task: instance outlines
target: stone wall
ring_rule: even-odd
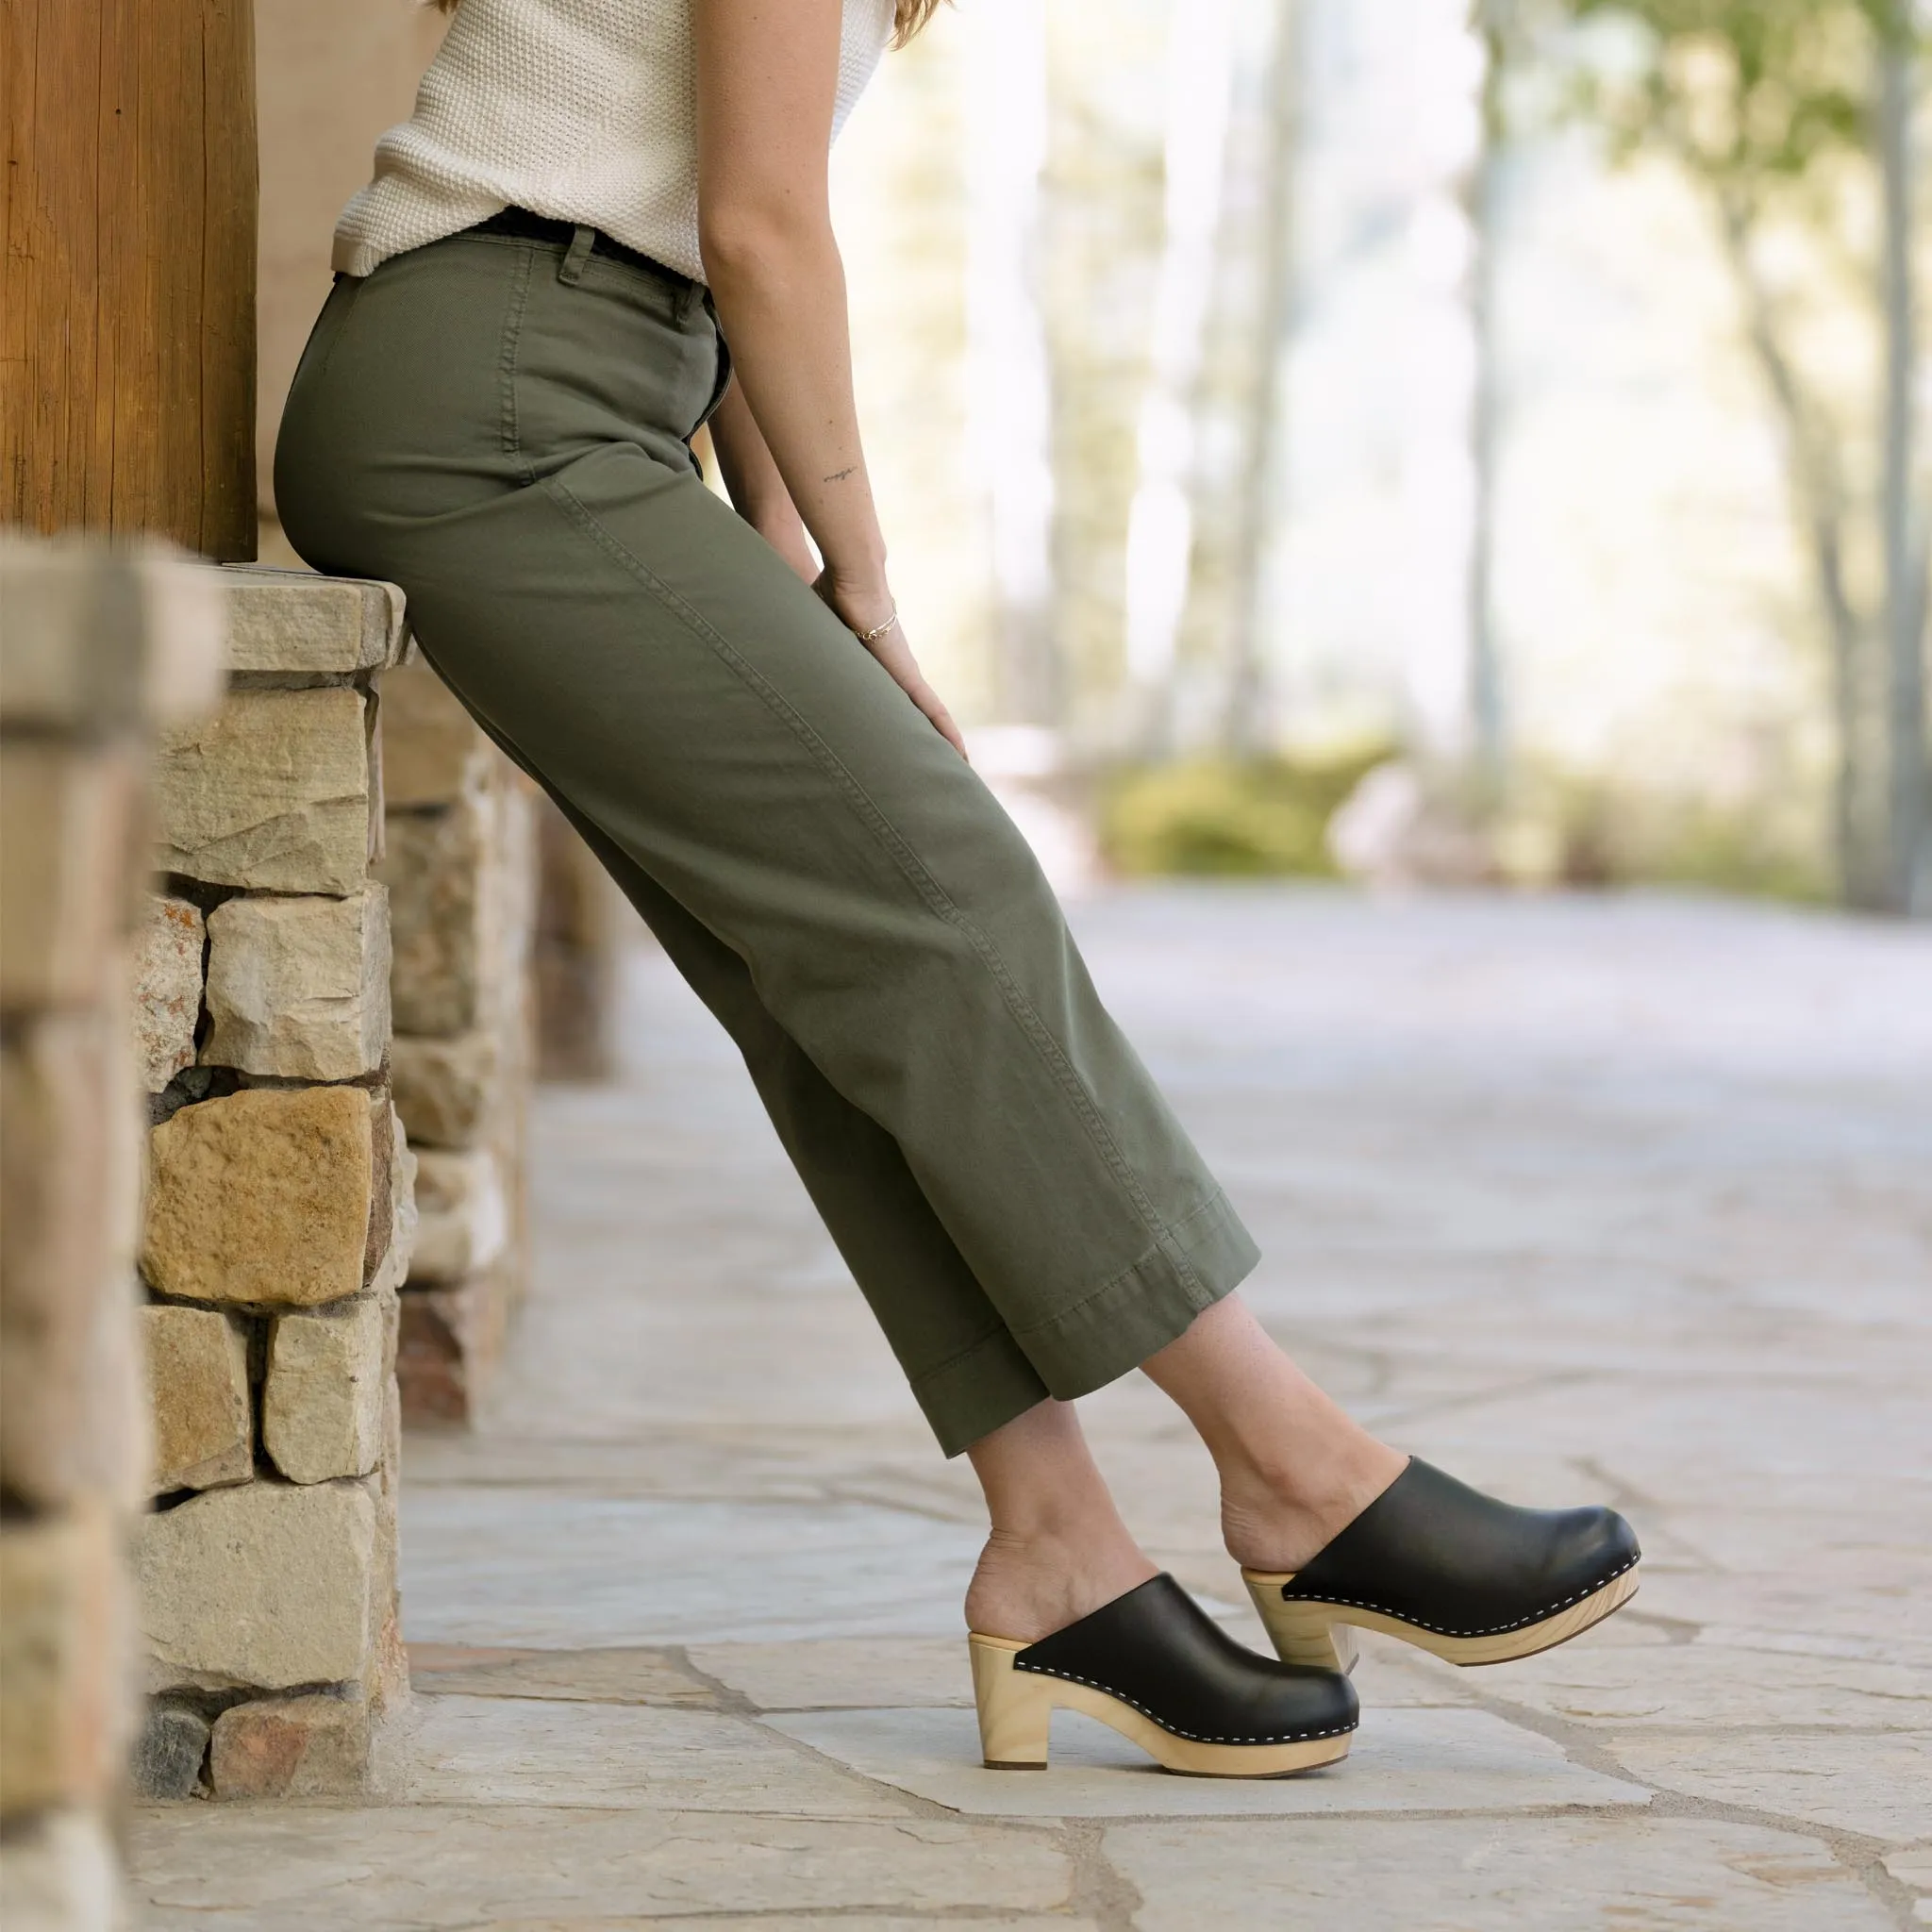
[[[139,1163],[137,1092],[128,1042],[128,948],[144,866],[142,816],[153,728],[206,713],[221,691],[223,609],[208,572],[150,553],[0,538],[0,1921],[12,1932],[91,1932],[124,1923],[111,1823],[137,1720],[128,1549],[145,1479],[135,1253]]]
[[[617,1069],[620,959],[627,937],[641,930],[635,911],[558,808],[545,797],[539,800],[540,883],[535,941],[538,1020],[538,1075],[545,1081],[595,1081],[610,1078]]]
[[[384,726],[388,851],[378,871],[390,892],[393,935],[394,1100],[418,1161],[419,1231],[402,1302],[399,1374],[403,1412],[410,1424],[472,1422],[503,1348],[510,1315],[528,1274],[525,1176],[527,1099],[534,1060],[531,939],[536,899],[536,789],[498,752],[428,668],[419,660],[393,673],[385,683]]]
[[[379,1719],[406,1689],[394,1584],[399,1425],[393,1391],[398,1304],[413,1230],[411,1158],[391,1101],[390,893],[377,874],[385,826],[376,685],[403,650],[401,597],[391,587],[246,566],[218,574],[229,618],[228,690],[212,717],[163,735],[155,773],[157,884],[141,928],[136,983],[137,1045],[150,1124],[140,1254],[154,1463],[137,1557],[149,1710],[135,1774],[149,1796],[258,1796],[355,1790],[370,1782]]]

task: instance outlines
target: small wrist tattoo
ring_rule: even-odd
[[[822,482],[832,483],[843,480],[857,473],[857,464],[822,477]]]

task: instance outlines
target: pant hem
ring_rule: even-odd
[[[1179,1337],[1204,1309],[1235,1290],[1259,1261],[1259,1250],[1224,1194],[1217,1192],[1200,1210],[1170,1227],[1143,1259],[1082,1301],[1047,1321],[1021,1331],[1015,1339],[1054,1396],[1068,1401],[1108,1385]]]
[[[979,1439],[1045,1400],[1051,1391],[1010,1332],[1002,1326],[936,1368],[911,1379],[910,1389],[937,1437],[943,1456],[952,1458]]]
[[[911,1383],[914,1394],[949,1458],[1047,1397],[1072,1401],[1117,1379],[1185,1332],[1200,1313],[1238,1287],[1259,1261],[1259,1250],[1224,1194],[1217,1191],[1200,1209],[1169,1227],[1149,1254],[1068,1309],[1016,1335],[1003,1328]]]

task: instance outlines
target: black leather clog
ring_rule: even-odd
[[[1387,1632],[1459,1665],[1491,1664],[1525,1657],[1571,1639],[1611,1614],[1636,1593],[1641,1552],[1631,1524],[1607,1507],[1539,1511],[1511,1506],[1485,1495],[1415,1457],[1402,1474],[1307,1563],[1294,1573],[1241,1572],[1276,1650],[1284,1661],[1334,1669],[1352,1668],[1355,1645],[1349,1625]]]
[[[1332,1762],[1345,1756],[1359,1713],[1355,1693],[1345,1675],[1259,1657],[1229,1638],[1165,1572],[1059,1631],[1034,1643],[973,1632],[969,1639],[984,1758],[994,1769],[1045,1768],[1052,1709],[1081,1710],[1120,1731],[1171,1771],[1202,1775],[1272,1778]]]

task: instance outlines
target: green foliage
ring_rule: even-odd
[[[1381,743],[1325,758],[1236,759],[1208,757],[1117,773],[1103,791],[1100,838],[1108,859],[1124,874],[1144,874],[1334,876],[1324,838],[1329,819],[1366,772],[1391,756],[1392,747]]]
[[[1874,39],[1904,43],[1912,34],[1907,0],[1547,0],[1539,10],[1574,23],[1621,22],[1638,28],[1641,54],[1633,71],[1593,70],[1579,83],[1576,104],[1607,127],[1622,152],[1661,145],[1724,192],[1751,197],[1767,187],[1802,176],[1824,156],[1867,151],[1871,144],[1871,58]]]
[[[1743,800],[1718,801],[1691,793],[1664,791],[1608,776],[1545,770],[1523,774],[1515,794],[1494,829],[1505,874],[1519,883],[1593,888],[1665,885],[1806,904],[1824,903],[1832,896],[1830,873],[1807,813]]]

